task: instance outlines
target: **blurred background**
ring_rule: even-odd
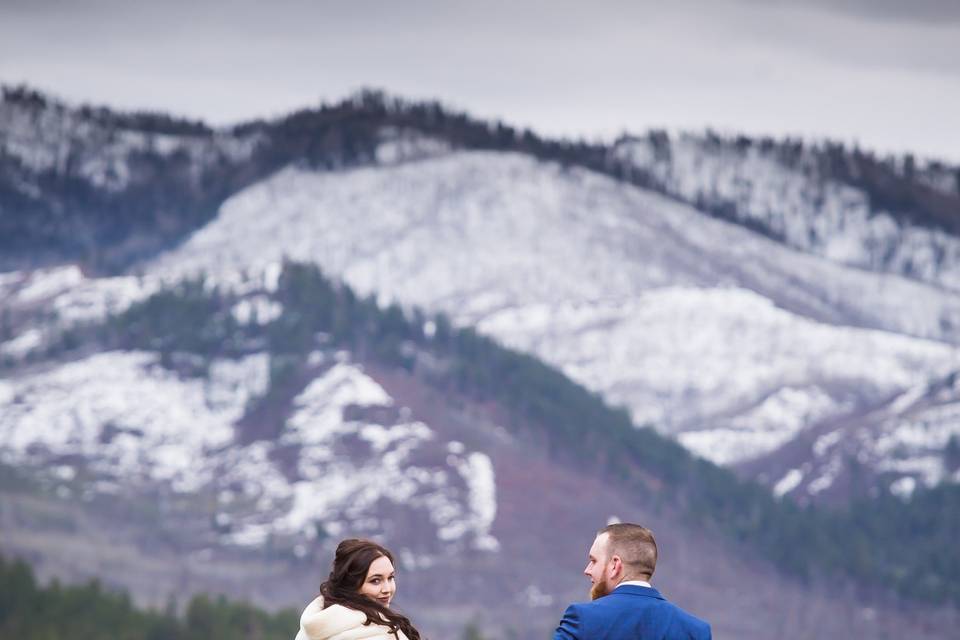
[[[0,636],[14,638],[293,638],[342,537],[375,537],[398,556],[398,606],[428,638],[548,638],[568,603],[588,599],[589,580],[581,574],[595,531],[611,521],[639,521],[657,534],[661,558],[653,583],[669,599],[711,623],[717,638],[953,637],[960,616],[960,344],[960,7],[954,2],[760,1],[445,3],[179,2],[156,4],[3,0],[0,11]]]

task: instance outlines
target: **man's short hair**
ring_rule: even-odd
[[[619,556],[625,568],[626,579],[649,579],[654,574],[658,555],[656,542],[651,530],[639,525],[630,523],[615,523],[601,529],[597,535],[608,533],[608,557],[615,555]]]

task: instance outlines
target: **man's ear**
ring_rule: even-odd
[[[608,565],[611,579],[616,579],[623,575],[623,563],[621,558],[617,555],[613,555]]]

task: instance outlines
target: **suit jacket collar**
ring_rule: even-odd
[[[633,585],[621,585],[614,589],[610,594],[623,594],[645,596],[665,600],[665,599],[656,589]]]

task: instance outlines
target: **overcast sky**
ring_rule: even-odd
[[[547,134],[608,139],[624,131],[641,132],[651,127],[701,130],[708,126],[722,131],[833,138],[882,151],[909,151],[960,162],[960,0],[829,0],[511,1],[272,1],[0,0],[0,83],[30,85],[72,102],[165,111],[218,124],[280,115],[301,107],[339,100],[361,87],[376,87],[406,98],[434,98],[480,117],[497,118]]]

